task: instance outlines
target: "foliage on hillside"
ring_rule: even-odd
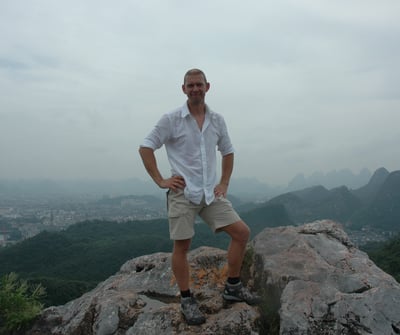
[[[381,269],[390,274],[400,283],[400,234],[398,236],[386,242],[382,243],[370,243],[363,246],[362,249],[367,252],[369,256]]]
[[[161,251],[170,251],[171,243],[168,237],[168,226],[165,220],[120,223],[100,221],[84,222],[74,225],[62,232],[43,232],[33,238],[24,241],[14,246],[0,250],[0,275],[12,272],[16,272],[22,277],[36,283],[41,282],[46,288],[48,292],[46,304],[60,304],[79,296],[84,292],[93,287],[100,281],[117,272],[122,264],[129,259],[145,254]]]
[[[53,305],[62,304],[78,296],[92,288],[99,282],[116,273],[124,262],[135,257],[156,252],[171,252],[172,244],[169,237],[167,220],[155,220],[120,223],[101,221],[91,221],[79,223],[71,226],[63,232],[43,232],[14,246],[0,250],[0,276],[14,271],[32,283],[41,283],[47,288],[47,297],[43,302],[47,305]],[[229,240],[223,234],[213,235],[205,224],[198,224],[196,238],[193,242],[193,248],[204,245],[226,248]]]
[[[25,276],[33,277],[37,275],[67,279],[88,281],[105,279],[111,274],[116,272],[125,260],[147,253],[169,250],[172,244],[165,238],[168,229],[166,221],[153,221],[120,223],[101,221],[84,222],[73,225],[63,232],[43,232],[31,239],[26,240],[12,247],[8,247],[0,252],[1,274],[13,271]]]
[[[259,233],[267,227],[275,227],[289,225],[293,224],[284,206],[280,204],[266,204],[254,209],[248,212],[241,214],[241,216],[245,222],[251,227],[252,238]]]
[[[361,207],[361,202],[345,187],[340,187],[330,190],[328,190],[321,186],[313,187],[298,191],[287,193],[274,198],[269,201],[268,204],[279,204],[284,205],[289,214],[290,218],[297,223],[310,222],[321,219],[330,219],[340,222],[344,222],[356,211]]]
[[[9,334],[15,331],[20,330],[28,325],[41,311],[43,306],[38,299],[42,298],[45,294],[45,289],[40,285],[30,286],[26,280],[20,280],[15,272],[2,276],[0,283],[0,334]]]

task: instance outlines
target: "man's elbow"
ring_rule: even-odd
[[[153,152],[154,151],[153,149],[148,147],[140,146],[138,150],[139,153],[141,157],[145,156],[145,155]]]

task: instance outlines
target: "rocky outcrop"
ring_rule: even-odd
[[[125,263],[119,272],[100,284],[93,290],[63,306],[47,308],[27,335],[74,335],[193,334],[243,334],[305,334],[309,335],[340,334],[389,334],[400,334],[400,285],[390,276],[375,266],[366,254],[355,248],[338,224],[328,221],[318,221],[306,225],[266,229],[250,243],[243,270],[243,276],[246,282],[263,296],[263,303],[257,307],[251,307],[243,303],[224,305],[221,294],[226,276],[226,251],[205,247],[194,250],[189,254],[192,271],[192,286],[208,321],[200,326],[187,326],[180,315],[178,289],[171,271],[169,253],[160,253],[139,257]]]
[[[381,335],[400,334],[400,285],[390,276],[377,267],[366,254],[355,248],[343,230],[335,223],[328,221],[319,221],[302,226],[268,229],[256,237],[252,243],[255,256],[256,282],[261,290],[266,290],[266,297],[279,296],[279,304],[280,334],[360,334],[377,334]]]
[[[203,247],[190,252],[190,261],[192,273],[191,283],[196,296],[201,304],[201,308],[207,315],[207,323],[200,327],[186,325],[180,313],[180,299],[177,295],[179,291],[171,271],[169,253],[160,253],[139,257],[125,263],[117,274],[98,285],[95,289],[79,298],[63,306],[52,307],[45,310],[40,319],[28,334],[87,335],[93,334],[100,335],[125,335],[196,334],[256,334],[259,311],[243,303],[228,306],[224,306],[221,295],[226,277],[227,268],[225,251],[218,249]]]

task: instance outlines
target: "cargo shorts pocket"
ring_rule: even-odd
[[[193,237],[194,233],[194,223],[196,212],[193,204],[184,197],[183,190],[180,190],[177,192],[170,191],[168,195],[168,214],[170,235],[171,239],[177,240],[180,239],[187,239]]]

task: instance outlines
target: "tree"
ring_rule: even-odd
[[[26,280],[19,279],[17,273],[10,273],[2,277],[0,281],[0,334],[9,334],[13,331],[20,330],[27,326],[42,310],[43,306],[40,300],[45,294],[44,288],[40,285],[30,286]]]

